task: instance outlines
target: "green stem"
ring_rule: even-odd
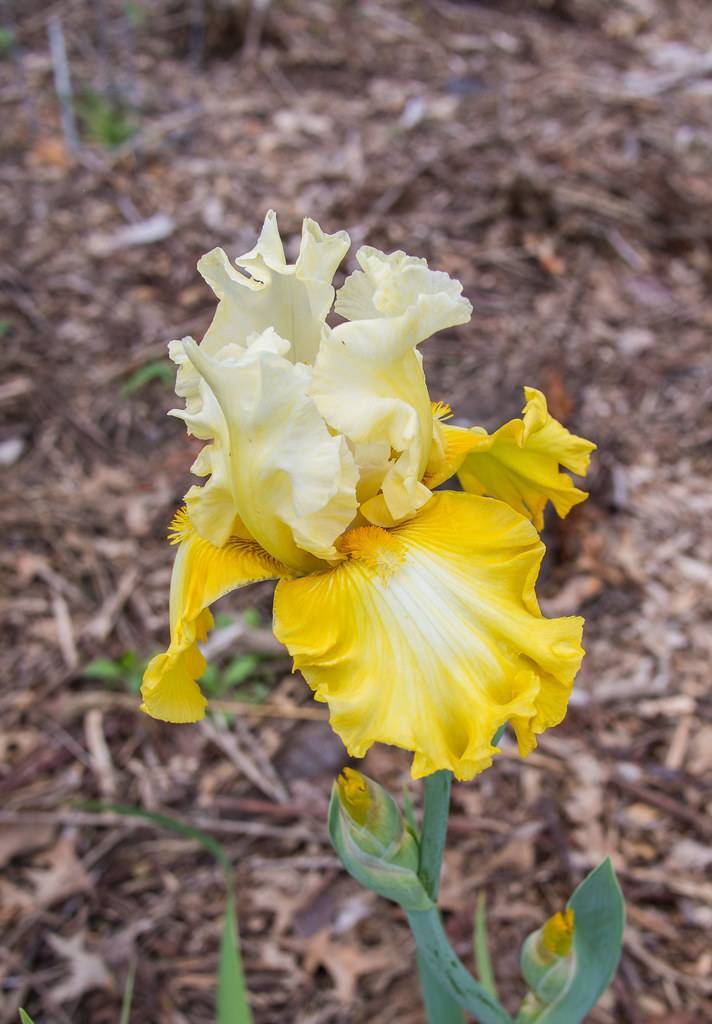
[[[431,910],[408,913],[408,919],[420,955],[425,959],[430,969],[430,976],[438,978],[449,992],[453,1000],[475,1016],[479,1024],[513,1024],[512,1018],[489,992],[470,975],[452,948],[445,934],[437,908]],[[440,1024],[450,1018],[433,1019],[432,1024]]]
[[[420,839],[419,876],[429,896],[436,902],[438,895],[442,862],[447,829],[452,775],[450,771],[439,771],[425,778],[423,819]],[[448,989],[441,984],[437,974],[430,965],[428,958],[418,951],[417,961],[427,1021],[431,1024],[464,1024],[465,1018],[460,1006]]]

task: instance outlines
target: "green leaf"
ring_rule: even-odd
[[[217,840],[207,832],[164,814],[149,811],[136,806],[92,801],[84,804],[85,809],[97,811],[108,811],[129,817],[140,818],[181,836],[196,840],[211,854],[224,871],[228,898],[219,958],[217,1006],[217,1024],[252,1024],[252,1020],[240,951],[235,899],[234,871],[228,854]]]
[[[253,608],[247,608],[243,613],[243,620],[248,627],[256,628],[260,626],[262,617],[257,609]]]
[[[408,827],[415,838],[419,840],[419,830],[416,817],[415,808],[406,782],[404,783],[402,793],[403,797],[404,817]]]
[[[108,658],[99,658],[86,665],[82,671],[82,675],[87,678],[107,680],[114,680],[123,678],[125,675],[125,667],[119,663]]]
[[[465,1016],[458,1003],[448,989],[444,988],[437,974],[433,971],[424,955],[418,952],[416,954],[422,994],[428,1024],[465,1024]]]
[[[252,1019],[245,982],[236,917],[234,895],[231,890],[229,894],[219,956],[217,1005],[217,1016],[218,1024],[251,1024]]]
[[[13,33],[8,27],[0,26],[0,58],[3,58],[7,56],[11,53],[14,41]]]
[[[236,658],[228,665],[223,674],[223,679],[226,686],[233,686],[238,685],[250,677],[260,662],[260,657],[253,653],[247,653]]]
[[[461,1006],[475,1017],[479,1024],[513,1024],[512,1019],[496,998],[468,973],[447,939],[437,909],[433,908],[429,911],[408,913],[408,918],[418,952],[427,962],[433,974],[439,982]]]
[[[148,20],[148,12],[145,6],[137,2],[132,2],[132,0],[128,0],[124,6],[125,13],[132,26],[139,27],[143,25]]]
[[[219,611],[214,615],[215,623],[215,629],[221,629],[231,625],[235,621],[233,616],[223,611]]]
[[[486,905],[486,895],[483,890],[478,896],[475,913],[474,932],[474,954],[477,974],[484,988],[497,998],[498,993],[489,950]]]
[[[20,1008],[19,1013],[21,1024],[34,1024],[33,1020],[29,1016],[24,1009]]]
[[[518,1021],[540,1024],[579,1024],[596,1004],[614,977],[620,959],[625,919],[624,901],[611,861],[607,858],[583,880],[567,904],[574,910],[574,942],[571,973],[564,988],[554,1001],[539,1008],[520,1011]]]
[[[126,104],[119,99],[86,87],[75,104],[85,136],[91,141],[110,148],[121,145],[134,135],[138,127]]]
[[[122,395],[129,396],[137,392],[147,384],[158,379],[170,386],[173,382],[175,373],[174,368],[168,361],[162,359],[150,361],[143,365],[130,376],[121,389]]]
[[[217,697],[223,692],[224,688],[220,673],[216,665],[209,662],[201,678],[201,687],[208,696]]]
[[[134,987],[136,968],[136,960],[132,959],[130,963],[123,995],[119,1024],[130,1024],[130,1018],[133,999]]]

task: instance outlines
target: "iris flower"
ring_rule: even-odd
[[[268,213],[256,247],[231,265],[221,248],[202,257],[197,267],[218,298],[216,314],[200,345],[188,337],[169,345],[185,409],[172,411],[204,445],[191,470],[206,481],[189,489],[170,529],[177,549],[170,594],[170,645],[148,665],[142,685],[143,711],[166,722],[187,723],[202,719],[207,702],[197,682],[207,665],[199,646],[214,623],[208,607],[228,592],[259,580],[276,579],[273,627],[319,701],[329,704],[331,724],[353,756],[362,757],[375,741],[413,751],[412,773],[415,778],[446,768],[465,780],[491,764],[497,728],[510,721],[523,756],[535,747],[537,734],[561,721],[582,656],[580,617],[544,618],[534,590],[544,549],[538,533],[547,501],[563,516],[586,496],[559,466],[583,475],[594,445],[571,434],[549,414],[543,393],[526,387],[524,414],[493,433],[448,424],[449,408],[431,402],[417,346],[436,332],[467,323],[473,310],[458,281],[401,252],[386,254],[365,245],[357,251],[358,268],[335,294],[331,281],[350,244],[347,233],[326,234],[313,220],[304,219],[297,263],[287,264],[274,213]],[[458,474],[463,490],[433,490]],[[335,296],[336,327],[326,323]]]

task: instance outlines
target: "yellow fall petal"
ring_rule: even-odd
[[[575,618],[544,619],[533,590],[544,549],[532,524],[500,501],[459,493],[440,492],[414,518],[391,531],[370,525],[348,531],[338,544],[346,559],[328,571],[279,582],[275,596],[274,629],[320,700],[329,702],[332,726],[353,756],[362,757],[375,741],[393,744],[415,752],[412,773],[416,778],[446,767],[465,780],[488,766],[495,751],[490,741],[500,725],[511,719],[525,754],[535,743],[535,734],[564,716],[572,682],[583,655],[580,643],[582,620]]]
[[[197,643],[205,639],[214,622],[208,606],[230,591],[256,581],[284,577],[289,571],[251,540],[233,539],[221,547],[214,546],[196,532],[184,508],[176,516],[172,525],[172,540],[179,545],[173,569],[170,594],[170,621],[171,641],[167,650],[152,659],[145,671],[141,689],[143,700],[141,710],[160,720],[177,723],[193,722],[203,718],[206,702],[197,681],[206,669],[206,663]]]
[[[551,501],[560,517],[565,517],[574,506],[587,499],[587,493],[577,488],[569,476],[559,470],[561,465],[578,475],[585,475],[595,444],[571,433],[549,414],[545,397],[538,389],[524,387],[526,400],[522,419],[511,420],[490,436],[481,427],[471,430],[473,447],[460,466],[458,475],[464,489],[472,493],[492,496],[504,501],[531,520],[539,530],[543,528],[543,514],[547,502]]]

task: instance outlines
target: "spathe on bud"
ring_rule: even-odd
[[[568,906],[563,912],[558,912],[548,919],[543,926],[528,936],[523,945],[521,955],[521,972],[531,990],[522,1007],[518,1022],[535,1021],[544,1006],[554,1002],[568,984],[575,968],[574,934],[575,924],[574,910]]]
[[[429,910],[433,905],[417,874],[419,855],[417,840],[405,823],[397,805],[388,792],[380,785],[354,769],[346,768],[333,787],[329,810],[329,829],[331,840],[346,870],[361,884],[375,892],[399,904],[407,911]]]

